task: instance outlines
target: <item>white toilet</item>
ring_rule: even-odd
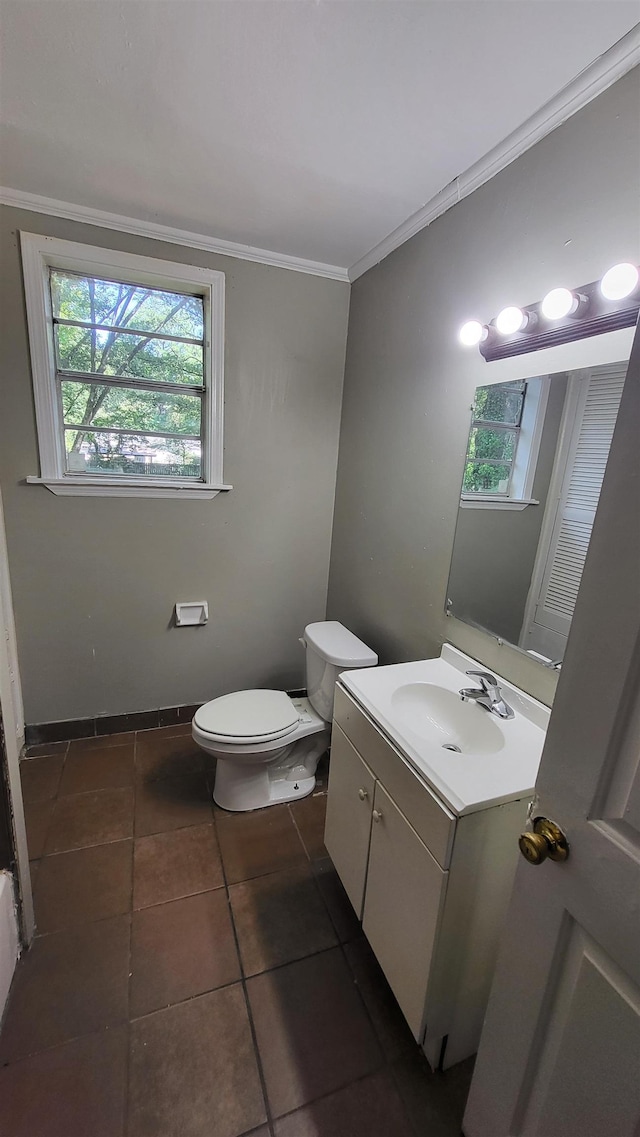
[[[338,621],[309,623],[301,640],[306,650],[306,698],[292,698],[282,691],[263,689],[236,692],[218,697],[199,708],[192,722],[192,736],[200,747],[217,758],[213,798],[222,808],[233,811],[251,810],[304,797],[314,790],[317,762],[328,747],[336,678],[342,671],[377,665],[377,655]]]

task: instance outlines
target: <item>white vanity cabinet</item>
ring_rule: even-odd
[[[327,808],[325,842],[330,841],[330,852],[345,889],[357,915],[361,920],[369,851],[371,826],[375,787],[375,776],[342,732],[338,730],[332,735],[331,788]]]
[[[519,800],[455,817],[340,683],[336,688],[325,836],[326,845],[366,935],[417,1041],[421,1044],[431,1065],[446,1068],[476,1052],[493,972],[498,943],[518,855],[517,840],[526,820],[526,800]]]
[[[362,921],[365,934],[393,989],[414,1036],[419,1039],[422,1031],[425,997],[425,980],[430,968],[447,876],[384,788],[381,782],[376,783],[366,888]]]

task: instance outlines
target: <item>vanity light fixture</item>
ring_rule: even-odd
[[[508,336],[523,330],[527,323],[527,315],[520,308],[513,306],[507,306],[500,312],[495,321],[495,325],[498,332],[503,336]]]
[[[604,298],[610,300],[622,300],[633,294],[638,288],[640,276],[637,266],[625,262],[615,265],[606,272],[601,281],[600,290]]]
[[[541,314],[548,320],[557,320],[575,314],[580,304],[580,298],[567,288],[561,287],[552,290],[545,296],[541,304]]]
[[[465,346],[475,346],[487,338],[488,334],[488,329],[479,322],[474,319],[463,324],[459,331],[459,341]]]
[[[575,288],[557,287],[550,290],[540,302],[523,307],[507,306],[490,323],[483,325],[478,321],[469,321],[459,331],[460,342],[466,346],[477,346],[487,362],[535,351],[635,325],[640,311],[640,272],[637,266],[626,262],[615,265],[605,273],[601,280]]]

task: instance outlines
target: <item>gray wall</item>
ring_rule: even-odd
[[[328,607],[328,616],[342,620],[379,652],[382,662],[427,657],[447,639],[541,698],[551,701],[556,676],[511,648],[498,646],[488,635],[445,616],[444,607],[473,389],[492,365],[484,364],[477,351],[460,348],[456,330],[468,318],[490,319],[508,303],[534,303],[554,284],[578,285],[597,278],[611,263],[638,257],[640,168],[638,109],[640,72],[637,68],[542,141],[354,283],[352,290]]]
[[[559,374],[552,377],[537,462],[532,495],[539,503],[520,510],[459,508],[447,590],[456,618],[479,625],[515,645],[519,642],[553,466],[567,386],[567,374]]]
[[[236,688],[256,686],[297,687],[303,683],[303,654],[298,641],[306,622],[324,618],[325,612],[349,295],[346,284],[11,209],[2,210],[2,382],[0,386],[0,466],[27,723],[40,722],[198,702]],[[218,269],[226,273],[225,478],[235,489],[210,501],[54,497],[45,487],[23,485],[24,478],[39,471],[17,233],[20,229]],[[208,599],[211,617],[206,628],[169,628],[175,600]]]

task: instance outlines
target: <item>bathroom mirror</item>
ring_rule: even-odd
[[[462,479],[462,486],[447,594],[448,613],[528,652],[548,665],[557,665],[563,657],[627,369],[627,359],[609,363],[488,384],[485,379],[476,389]]]

